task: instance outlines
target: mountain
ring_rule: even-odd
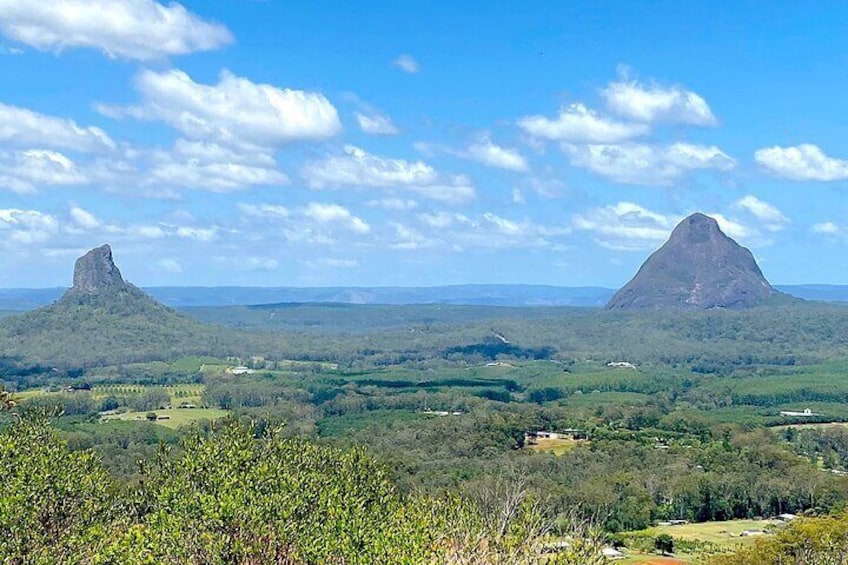
[[[237,306],[266,304],[319,303],[385,305],[434,304],[492,306],[556,306],[603,307],[614,293],[613,289],[598,287],[561,287],[538,285],[469,284],[431,287],[242,287],[232,286],[210,287],[146,287],[141,289],[159,302],[177,309],[203,307]],[[52,303],[64,294],[64,288],[42,289],[0,289],[0,310],[29,310]]]
[[[72,286],[56,303],[22,315],[5,317],[0,322],[0,349],[4,354],[58,366],[89,366],[170,359],[184,355],[226,354],[246,345],[242,335],[219,327],[206,325],[159,303],[125,280],[113,260],[111,248],[105,245],[88,252],[76,261]]]
[[[683,220],[673,231],[668,241],[648,258],[633,279],[613,296],[607,305],[609,310],[677,309],[748,308],[764,304],[784,295],[772,287],[763,275],[751,252],[723,233],[715,220],[697,212]]]

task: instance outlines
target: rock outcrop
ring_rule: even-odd
[[[751,252],[723,233],[716,220],[697,212],[683,220],[673,231],[668,241],[647,259],[633,279],[613,296],[606,308],[613,310],[680,309],[746,308],[761,305],[782,294],[775,290],[764,277]]]
[[[113,259],[111,247],[107,244],[88,252],[76,260],[73,278],[73,287],[69,290],[69,294],[95,294],[105,289],[125,288],[127,285]]]

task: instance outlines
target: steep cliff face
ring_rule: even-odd
[[[633,279],[612,297],[606,308],[612,310],[746,308],[761,305],[780,294],[765,279],[751,252],[723,233],[715,220],[697,212],[683,220],[673,231],[668,241],[647,259]]]
[[[73,278],[73,285],[68,294],[94,294],[106,289],[126,288],[127,284],[123,279],[120,271],[113,261],[111,246],[107,244],[91,250],[76,260]]]

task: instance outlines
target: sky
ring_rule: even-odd
[[[774,4],[760,1],[548,1],[517,3],[294,0],[211,0],[162,3],[152,0],[0,0],[0,288],[69,285],[74,258],[108,241],[126,278],[142,286],[427,286],[474,283],[621,287],[683,217],[697,211],[714,216],[727,234],[751,249],[773,284],[848,283],[848,97],[844,95],[848,71],[848,3]]]

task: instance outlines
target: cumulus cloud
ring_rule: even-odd
[[[735,207],[746,211],[764,224],[766,229],[770,231],[781,231],[789,221],[789,220],[779,209],[772,205],[759,199],[752,195],[748,195],[739,200],[735,203]]]
[[[90,182],[90,178],[75,162],[65,155],[59,152],[43,149],[32,149],[9,154],[0,153],[0,187],[19,193],[32,193],[37,191],[39,187],[47,185],[60,186],[82,185]]]
[[[716,220],[721,230],[730,237],[737,240],[753,239],[756,243],[761,244],[768,243],[761,241],[757,241],[761,234],[755,228],[749,227],[736,220],[727,217],[719,213],[710,213],[707,215]]]
[[[179,162],[169,162],[159,163],[151,169],[146,180],[147,184],[168,186],[182,188],[193,188],[222,193],[240,190],[253,186],[264,185],[282,185],[290,183],[288,177],[284,174],[276,170],[264,167],[258,167],[233,163],[202,163],[194,160]]]
[[[143,99],[142,105],[129,107],[96,106],[101,113],[114,118],[128,117],[163,121],[193,140],[214,141],[218,143],[254,146],[279,146],[296,140],[324,140],[342,131],[336,108],[320,93],[280,88],[267,84],[256,83],[226,71],[221,72],[218,84],[208,85],[197,83],[185,72],[176,69],[161,72],[145,70],[136,77],[135,84]]]
[[[418,61],[409,54],[402,54],[392,61],[392,66],[408,74],[417,74],[420,70],[420,65]]]
[[[307,205],[303,211],[304,215],[309,218],[320,224],[335,224],[343,227],[357,234],[366,234],[371,231],[371,227],[365,221],[351,213],[348,209],[336,204],[325,204],[313,202]]]
[[[234,37],[224,26],[205,20],[190,12],[183,6],[174,2],[164,5],[152,0],[63,0],[59,3],[36,0],[0,0],[0,32],[9,39],[45,51],[59,51],[69,48],[94,48],[113,58],[148,60],[215,49],[231,43]]]
[[[248,217],[268,219],[286,219],[291,216],[291,212],[285,206],[266,204],[255,204],[239,203],[237,206],[241,213]]]
[[[616,204],[594,209],[581,214],[576,214],[572,219],[572,225],[575,230],[589,232],[593,234],[598,244],[609,249],[629,251],[640,251],[654,248],[668,237],[675,224],[679,221],[678,217],[661,214],[631,202],[620,202]]]
[[[24,147],[40,147],[66,149],[84,152],[110,150],[115,148],[115,142],[101,129],[94,127],[81,127],[74,121],[42,114],[27,109],[0,103],[0,141]]]
[[[99,228],[102,224],[100,220],[91,213],[79,207],[71,207],[69,214],[74,224],[78,227],[85,230],[93,230]]]
[[[577,143],[612,144],[626,141],[650,133],[650,127],[644,124],[627,123],[604,117],[589,109],[585,105],[577,103],[561,109],[558,116],[552,119],[539,115],[528,116],[519,120],[517,125],[531,136],[544,139]]]
[[[469,146],[462,155],[470,159],[491,167],[520,172],[526,171],[528,167],[526,159],[520,152],[515,149],[503,147],[495,144],[487,137],[483,137],[478,141]]]
[[[442,211],[435,213],[423,213],[418,215],[419,219],[428,226],[433,228],[442,229],[461,224],[470,224],[471,220],[463,214],[459,214]]]
[[[11,209],[0,209],[0,234],[4,235],[1,239],[8,243],[13,243],[25,245],[44,242],[59,231],[59,222],[54,216],[35,210]]]
[[[812,226],[812,229],[815,233],[829,235],[834,235],[839,233],[843,230],[835,223],[831,221],[827,221],[825,222],[817,223]]]
[[[464,202],[474,198],[475,190],[469,179],[461,175],[447,176],[441,175],[431,166],[421,161],[412,161],[375,155],[352,145],[344,146],[343,154],[307,162],[301,172],[309,187],[314,189],[352,187],[396,188],[414,192],[432,199],[455,203]]]
[[[218,233],[218,229],[214,227],[208,227],[204,228],[198,227],[181,226],[176,229],[175,234],[177,237],[202,242],[208,242],[216,239]]]
[[[827,156],[818,146],[811,144],[802,144],[797,146],[784,147],[776,146],[760,149],[755,152],[755,159],[758,164],[771,173],[782,178],[799,181],[832,181],[848,179],[848,160],[840,159]]]
[[[694,92],[678,87],[663,87],[655,84],[644,85],[634,81],[622,81],[609,84],[601,93],[610,111],[625,118],[646,123],[664,122],[698,126],[715,126],[717,121],[705,99]]]
[[[684,176],[694,170],[708,170],[727,171],[735,168],[735,161],[716,146],[707,146],[684,143],[676,143],[666,146],[646,144],[629,143],[618,145],[583,145],[563,144],[562,148],[569,157],[573,166],[581,167],[620,183],[644,185],[671,185]]]
[[[358,112],[355,114],[359,127],[363,132],[372,135],[395,135],[400,132],[387,115],[376,114],[366,115]]]
[[[474,218],[452,212],[441,211],[433,213],[424,213],[416,215],[426,233],[403,226],[403,229],[396,227],[400,240],[394,247],[398,249],[414,249],[439,246],[454,251],[472,248],[497,249],[516,248],[553,248],[557,245],[554,240],[571,232],[570,228],[558,226],[554,227],[544,225],[526,219],[519,221],[490,212],[485,212]],[[434,232],[429,235],[426,231]]]
[[[396,198],[385,198],[381,199],[376,199],[368,201],[367,205],[374,208],[382,208],[391,211],[407,211],[412,210],[418,207],[418,203],[414,200],[410,199]]]

